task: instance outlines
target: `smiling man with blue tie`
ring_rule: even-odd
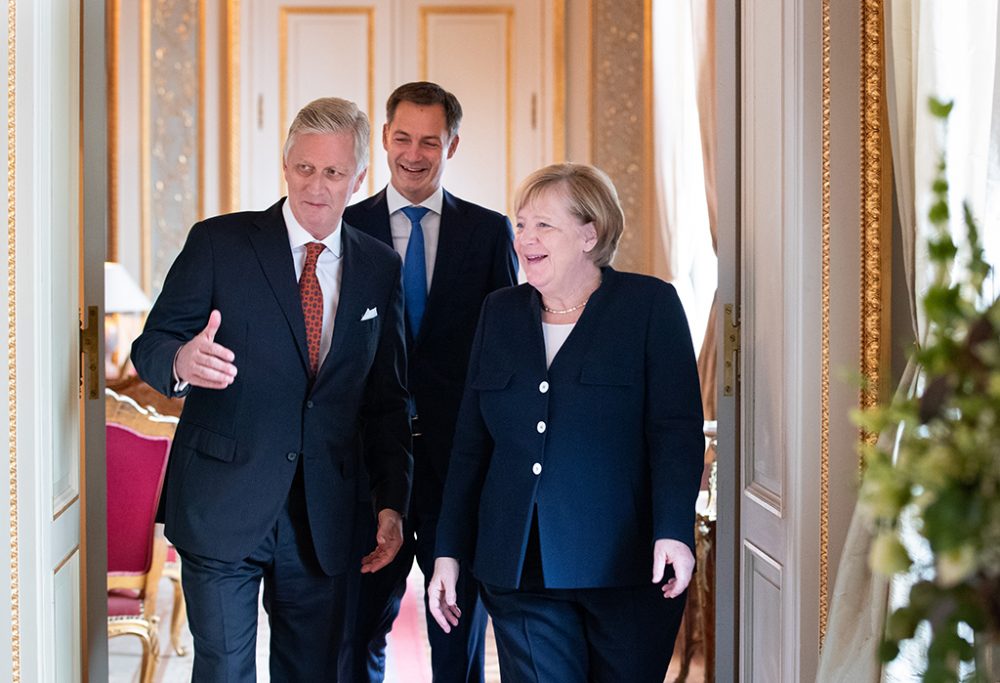
[[[433,570],[435,534],[450,451],[473,338],[483,300],[490,292],[516,283],[517,264],[510,223],[503,215],[453,196],[441,187],[445,165],[458,148],[462,108],[455,96],[434,83],[416,82],[400,86],[389,96],[382,138],[392,178],[388,186],[377,194],[345,209],[345,220],[392,247],[403,257],[414,460],[413,496],[404,531],[404,544],[395,561],[380,573],[363,575],[354,637],[347,642],[340,672],[343,680],[378,683],[384,679],[386,637],[397,614],[414,556],[428,580]],[[483,681],[485,612],[480,600],[478,583],[466,572],[458,588],[458,602],[465,615],[461,628],[445,635],[437,627],[429,628],[434,683],[475,683]]]
[[[166,535],[180,550],[189,621],[194,641],[193,681],[255,682],[257,606],[261,581],[271,629],[270,681],[334,681],[338,653],[330,645],[343,637],[352,576],[359,571],[354,552],[359,488],[364,485],[378,513],[370,551],[359,569],[370,573],[388,565],[402,545],[402,515],[407,510],[411,475],[400,257],[389,248],[341,221],[344,206],[366,176],[369,120],[352,102],[326,97],[306,105],[292,123],[283,153],[288,196],[265,211],[230,214],[194,225],[131,352],[140,377],[166,395],[187,395],[172,447],[162,501]]]

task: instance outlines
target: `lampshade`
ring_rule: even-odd
[[[134,280],[123,265],[117,262],[106,262],[104,263],[105,281],[105,313],[136,313],[148,311],[151,306],[150,300]]]

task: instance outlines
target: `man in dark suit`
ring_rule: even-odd
[[[288,197],[267,210],[216,217],[194,225],[131,352],[140,377],[166,395],[188,395],[173,443],[163,498],[166,534],[182,554],[184,588],[195,653],[194,681],[255,681],[257,605],[261,579],[271,627],[270,672],[271,681],[314,681],[335,679],[336,655],[328,644],[343,637],[349,576],[357,571],[353,549],[361,470],[367,471],[378,520],[376,548],[363,560],[362,572],[376,571],[389,563],[402,545],[402,514],[407,510],[411,475],[400,259],[391,249],[342,222],[342,210],[367,173],[368,118],[352,102],[328,97],[308,104],[291,124],[283,155]]]
[[[347,643],[341,673],[352,680],[380,682],[384,678],[386,637],[396,616],[414,556],[427,579],[432,575],[436,527],[451,445],[473,337],[482,301],[491,291],[515,284],[517,268],[510,223],[503,215],[460,199],[441,189],[445,165],[458,148],[462,109],[456,97],[434,83],[418,82],[401,85],[389,96],[383,138],[391,175],[390,185],[372,197],[345,209],[345,220],[394,248],[403,257],[414,457],[414,494],[404,530],[404,546],[393,563],[382,572],[363,576],[354,638]],[[485,615],[476,581],[466,572],[458,588],[458,602],[465,615],[461,628],[447,634],[428,627],[436,683],[483,681]]]

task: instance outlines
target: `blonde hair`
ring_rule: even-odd
[[[598,240],[588,255],[598,267],[608,266],[612,262],[624,228],[624,214],[615,187],[605,172],[591,165],[566,162],[547,166],[532,173],[522,181],[515,195],[515,212],[519,212],[526,205],[549,191],[559,191],[567,200],[569,211],[582,223],[593,223]]]
[[[334,97],[318,98],[304,106],[297,114],[290,126],[283,150],[283,159],[287,160],[288,154],[298,136],[305,134],[352,134],[354,139],[355,170],[356,174],[368,167],[369,157],[370,125],[367,116],[351,101]]]

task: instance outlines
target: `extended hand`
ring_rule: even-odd
[[[213,310],[203,331],[182,346],[175,357],[174,366],[178,379],[197,387],[212,389],[224,389],[233,383],[238,370],[233,363],[235,358],[234,353],[227,348],[213,341],[221,323],[221,313],[217,310]]]
[[[460,570],[458,560],[448,557],[440,557],[435,560],[433,575],[427,589],[428,605],[432,616],[445,633],[449,633],[453,626],[457,626],[462,613],[456,602],[456,585]]]
[[[662,588],[665,598],[673,598],[682,594],[690,582],[695,564],[695,560],[689,547],[684,543],[671,539],[657,539],[654,544],[652,583],[659,583],[663,579],[666,564],[672,564],[675,576],[668,581]]]
[[[379,524],[376,536],[377,547],[370,553],[362,559],[361,573],[370,573],[380,570],[392,561],[403,544],[403,532],[401,515],[397,511],[387,508],[380,511],[378,515]]]

